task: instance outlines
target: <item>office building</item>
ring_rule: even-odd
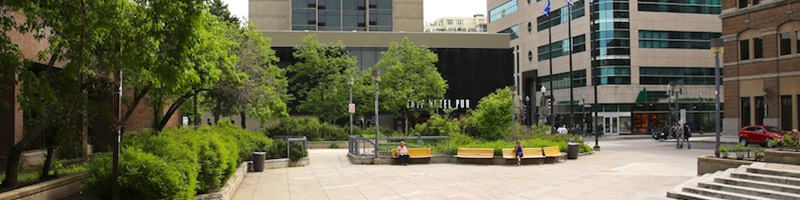
[[[723,0],[722,5],[722,36],[725,50],[723,58],[725,69],[724,79],[725,95],[725,101],[730,103],[725,104],[724,135],[735,137],[741,127],[752,125],[770,125],[785,130],[799,129],[800,119],[798,115],[800,107],[800,22],[794,15],[794,9],[800,7],[800,1],[777,0],[773,1],[745,0]]]
[[[643,0],[625,1],[615,0],[575,1],[571,8],[566,1],[556,0],[551,1],[549,17],[543,13],[547,0],[489,0],[487,8],[489,16],[488,33],[510,33],[510,48],[514,49],[514,83],[519,86],[519,101],[529,109],[527,124],[542,122],[558,125],[569,124],[570,113],[575,113],[573,123],[590,122],[589,111],[597,111],[599,115],[597,119],[605,134],[649,133],[653,128],[660,129],[666,124],[675,124],[681,119],[680,110],[686,110],[685,121],[697,132],[713,132],[714,90],[714,56],[710,50],[710,39],[719,37],[721,31],[720,0]],[[546,88],[546,96],[551,97],[549,101],[542,100],[541,86]],[[593,86],[597,85],[597,103]],[[680,94],[675,99],[670,90]]]
[[[471,17],[445,17],[435,20],[435,21],[425,25],[425,32],[486,32],[486,17],[482,14],[476,14]]]
[[[249,19],[261,30],[338,31],[350,31],[423,32],[422,0],[249,0]]]

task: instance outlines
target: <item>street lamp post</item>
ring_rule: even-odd
[[[540,107],[540,112],[542,121],[542,125],[546,125],[546,117],[544,113],[544,109],[548,107],[547,106],[546,104],[544,108]],[[545,102],[549,101],[547,100],[545,94],[546,96],[546,89],[544,85],[543,84],[540,90],[542,98],[543,101],[544,99],[544,103]]]
[[[354,77],[352,76],[350,76],[348,80],[349,90],[349,102],[348,106],[349,120],[349,126],[350,124],[349,131],[349,135],[353,135],[353,115],[354,113],[350,111],[350,106],[353,106],[353,100],[352,102],[353,93]]]
[[[511,122],[512,130],[514,133],[514,141],[518,140],[517,139],[516,124],[516,119],[514,109],[515,104],[516,86],[511,86],[510,89],[511,89],[510,94],[511,92]]]
[[[379,157],[378,156],[379,144],[378,146],[379,128],[379,91],[380,73],[376,67],[373,72],[373,77],[375,85],[375,138],[375,158]]]
[[[720,65],[719,60],[720,54],[724,53],[724,49],[723,40],[719,38],[711,39],[711,49],[715,56],[715,77],[714,75],[715,83],[715,134],[716,138],[715,143],[715,156],[718,157],[720,155],[718,150],[720,145],[720,129],[721,125],[720,114],[720,93],[719,95],[720,87]]]

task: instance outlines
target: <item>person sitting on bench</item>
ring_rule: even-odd
[[[515,153],[516,155],[517,160],[517,164],[519,167],[522,157],[523,159],[523,148],[520,142],[521,141],[516,141]]]
[[[402,141],[401,140],[400,145],[397,149],[398,158],[399,158],[402,165],[408,165],[409,161],[410,163],[410,158],[407,147],[405,145],[404,141]]]

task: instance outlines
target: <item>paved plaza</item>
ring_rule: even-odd
[[[602,152],[555,164],[516,166],[459,165],[453,164],[424,164],[404,166],[378,165],[353,165],[348,162],[346,149],[309,149],[311,165],[303,167],[266,170],[260,173],[248,173],[233,200],[263,199],[533,199],[666,199],[666,190],[695,177],[698,155],[713,155],[713,143],[695,143],[692,150],[674,150],[674,142],[657,141],[649,139],[601,141]]]

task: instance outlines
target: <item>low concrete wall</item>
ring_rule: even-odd
[[[74,194],[80,191],[82,181],[89,177],[89,173],[79,173],[77,174],[73,174],[47,181],[24,187],[9,191],[0,193],[0,199],[7,200],[5,199],[26,200],[41,200],[60,199]]]
[[[512,159],[505,159],[501,156],[497,156],[487,159],[461,159],[448,155],[435,155],[431,158],[427,159],[411,159],[411,164],[466,164],[489,165],[516,165],[516,160]],[[376,158],[373,156],[356,156],[348,153],[348,158],[352,164],[362,164],[385,165],[395,165],[399,164],[399,160],[388,156],[380,156]],[[562,162],[558,159],[554,158],[537,158],[535,159],[523,159],[522,164],[530,165],[531,164],[548,164]],[[578,156],[585,156],[590,155],[593,153],[583,153]]]
[[[702,175],[708,173],[713,173],[717,171],[723,171],[730,168],[736,168],[742,165],[749,165],[755,162],[754,161],[742,160],[738,160],[727,158],[717,158],[714,156],[699,156],[697,163],[697,175]]]
[[[243,162],[238,168],[233,175],[218,192],[208,193],[209,194],[196,195],[194,199],[197,200],[227,200],[231,199],[236,192],[239,186],[243,180],[247,172],[248,166],[247,162]]]
[[[291,167],[295,167],[306,166],[310,164],[310,161],[308,157],[303,157],[305,158],[302,158],[296,162],[292,162],[291,160],[287,158],[277,159],[272,159],[266,160],[265,165],[265,169],[274,169]]]
[[[800,152],[796,152],[793,150],[786,150],[782,151],[774,150],[765,150],[764,155],[764,160],[765,162],[774,163],[791,164],[796,165],[800,165]]]
[[[348,147],[348,141],[308,141],[308,149],[330,149],[331,144],[335,143],[338,147],[338,149],[347,149]]]

